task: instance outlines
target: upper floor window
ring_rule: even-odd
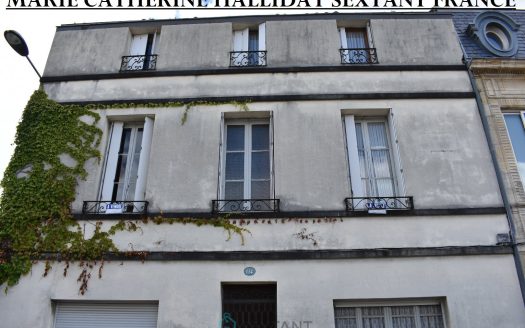
[[[341,45],[340,53],[341,57],[341,62],[344,64],[366,64],[377,63],[377,56],[375,50],[375,48],[371,47],[371,41],[369,37],[367,28],[349,28],[341,27],[339,30]]]
[[[105,162],[105,167],[101,185],[100,200],[96,202],[84,202],[84,212],[90,214],[111,214],[145,212],[147,208],[145,197],[146,180],[153,129],[153,119],[146,117],[144,122],[131,123],[117,122],[112,122]]]
[[[275,211],[278,205],[272,198],[272,149],[270,122],[266,120],[233,120],[226,122],[225,126],[222,168],[220,192],[220,200],[214,204],[214,211],[221,212],[264,211]]]
[[[386,213],[386,210],[399,209],[412,209],[412,197],[399,197],[398,178],[395,173],[397,165],[391,140],[391,123],[388,119],[383,117],[357,118],[353,115],[346,115],[345,120],[349,168],[352,191],[352,198],[347,199],[347,208],[354,210],[367,210],[379,213]]]
[[[516,55],[518,51],[518,39],[517,32],[520,26],[516,23],[508,16],[500,12],[486,11],[480,14],[475,18],[473,23],[469,24],[466,32],[472,37],[487,51],[494,55],[502,57],[508,57]]]
[[[517,164],[518,171],[520,175],[521,180],[525,185],[525,117],[525,111],[520,113],[512,113],[504,114],[504,118],[516,160]]]
[[[232,51],[230,54],[230,66],[238,67],[247,66],[266,66],[266,60],[265,23],[261,23],[258,27],[248,28],[233,31],[233,40]]]
[[[124,56],[121,65],[121,71],[153,70],[156,69],[157,54],[155,54],[160,35],[160,33],[150,33],[148,34],[138,34],[132,35],[131,45],[130,47],[129,56]]]
[[[418,305],[402,302],[395,303],[360,305],[349,304],[346,302],[335,302],[335,328],[342,328],[424,328],[428,327],[437,328],[445,328],[444,317],[441,304],[422,302]]]

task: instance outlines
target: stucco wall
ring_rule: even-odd
[[[407,195],[414,196],[415,208],[441,208],[502,206],[497,183],[474,100],[466,99],[418,100],[305,101],[295,102],[250,103],[248,115],[263,111],[273,111],[274,138],[275,196],[281,200],[281,210],[344,210],[343,198],[350,196],[349,178],[342,119],[343,112],[361,109],[376,116],[375,108],[393,109],[403,172],[397,174],[404,182]],[[107,120],[120,120],[124,117],[156,116],[147,181],[146,199],[150,201],[150,210],[154,212],[197,211],[211,211],[210,201],[217,198],[221,113],[240,111],[232,105],[198,106],[191,109],[185,124],[181,125],[184,108],[146,109],[117,109],[100,111],[102,116],[100,126],[105,132],[100,148],[104,155],[108,132]],[[80,183],[76,200],[73,206],[74,211],[81,211],[82,200],[96,200],[103,167],[93,160],[86,167],[89,173],[88,180]]]
[[[0,294],[0,311],[3,327],[16,328],[47,328],[52,326],[53,313],[51,300],[159,300],[158,328],[205,328],[216,327],[221,316],[221,282],[277,282],[277,317],[278,321],[312,321],[309,328],[335,328],[333,300],[413,298],[444,298],[449,327],[474,328],[525,328],[525,316],[511,254],[488,256],[340,260],[320,261],[296,261],[182,262],[126,262],[122,265],[118,262],[106,263],[102,272],[103,278],[99,280],[94,272],[86,296],[79,295],[76,277],[79,273],[78,268],[72,264],[68,277],[64,279],[62,265],[57,265],[45,279],[41,275],[45,268],[43,264],[35,265],[32,274],[22,279],[20,284],[10,289],[9,294]],[[258,272],[252,277],[244,276],[243,269],[248,266],[254,266]]]
[[[56,33],[50,51],[44,72],[44,76],[51,75],[68,75],[87,74],[114,73],[119,71],[121,63],[122,56],[129,54],[129,48],[131,40],[131,34],[128,28],[113,28],[111,29],[104,29],[61,31]]]
[[[335,20],[307,20],[303,21],[273,21],[267,22],[267,54],[268,66],[272,67],[283,66],[308,66],[331,65],[340,65],[339,49],[341,46],[338,32]]]
[[[462,55],[451,19],[430,19],[370,19],[373,42],[377,50],[380,65],[416,65],[461,64]],[[46,76],[74,75],[108,73],[118,73],[122,56],[128,55],[131,36],[130,28],[126,27],[116,28],[90,28],[75,30],[57,30],[44,74]],[[267,67],[297,66],[341,66],[339,51],[341,44],[336,19],[320,16],[319,19],[292,20],[269,20],[266,25]],[[214,68],[228,68],[232,41],[232,23],[227,21],[214,23],[164,25],[161,29],[158,52],[157,71]],[[158,29],[159,22],[151,21],[151,29]],[[350,18],[346,23],[355,21]]]
[[[183,25],[163,26],[161,31],[160,42],[158,53],[158,63],[157,70],[172,70],[194,68],[227,68],[229,65],[229,52],[231,51],[232,35],[232,23],[217,23],[215,24],[205,24]]]
[[[153,223],[146,224],[139,223],[140,229],[134,232],[118,232],[113,239],[120,251],[164,251],[177,252],[206,251],[263,251],[363,249],[417,247],[482,246],[497,245],[497,233],[508,233],[508,227],[505,215],[480,215],[458,216],[444,216],[395,217],[387,216],[343,218],[332,221],[323,218],[290,220],[286,219],[269,219],[245,220],[243,227],[251,231],[244,233],[244,241],[238,234],[232,234],[229,241],[227,231],[221,228],[206,226],[185,225],[178,223],[157,225]],[[94,228],[87,220],[78,222],[86,233],[86,237],[90,237]],[[117,223],[117,220],[105,220],[102,226],[104,230]],[[306,235],[312,234],[312,239],[301,239],[298,234],[302,231]],[[235,219],[232,223],[240,224],[240,219]]]
[[[441,64],[456,64],[458,65],[462,63],[462,53],[454,27],[452,20],[416,19],[411,20],[397,19],[371,19],[371,27],[374,43],[380,63],[386,65]]]
[[[284,73],[240,74],[216,75],[160,77],[154,78],[136,78],[80,81],[70,82],[46,83],[45,90],[52,99],[63,102],[76,101],[154,99],[242,96],[296,95],[394,93],[437,92],[472,92],[467,73],[463,71],[395,71],[393,72],[345,72],[301,73],[288,74]]]

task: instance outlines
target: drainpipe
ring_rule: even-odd
[[[510,231],[509,232],[512,251],[518,277],[523,302],[525,307],[525,280],[521,260],[515,238],[515,227],[513,219],[513,215],[501,172],[500,166],[497,159],[492,138],[489,128],[488,119],[485,113],[483,104],[474,77],[470,68],[472,59],[467,59],[465,51],[461,45],[464,55],[464,61],[472,88],[474,92],[476,101],[484,132],[488,144],[492,162],[494,166],[500,192],[504,205],[506,211],[506,215]]]

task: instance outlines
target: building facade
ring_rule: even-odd
[[[525,176],[523,163],[524,121],[523,110],[525,103],[525,25],[525,11],[501,11],[479,12],[454,12],[454,20],[457,32],[464,51],[464,56],[479,94],[481,114],[486,121],[486,130],[500,174],[500,183],[504,191],[506,203],[510,217],[513,223],[513,240],[519,253],[520,261],[516,264],[522,268],[519,273],[523,278],[523,272],[525,257],[525,193],[523,187]]]
[[[525,315],[512,249],[505,239],[510,229],[491,156],[451,14],[444,13],[421,14],[327,14],[189,19],[64,25],[57,28],[41,84],[51,99],[64,104],[128,104],[119,108],[96,109],[103,134],[100,150],[104,158],[87,162],[88,178],[79,182],[72,212],[89,234],[96,220],[107,226],[129,217],[203,218],[212,221],[221,217],[250,230],[241,237],[210,225],[140,223],[140,232],[118,232],[113,239],[121,251],[144,251],[144,257],[106,262],[102,278],[92,278],[86,295],[79,295],[77,280],[65,277],[58,265],[42,278],[43,261],[5,295],[0,296],[0,311],[4,327],[122,327],[195,328],[214,327],[402,328],[444,327],[525,327]]]

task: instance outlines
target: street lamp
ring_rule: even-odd
[[[13,30],[7,30],[4,32],[4,36],[6,40],[13,49],[20,55],[26,58],[29,62],[41,80],[42,77],[28,56],[29,54],[28,46],[22,36],[17,32]]]

